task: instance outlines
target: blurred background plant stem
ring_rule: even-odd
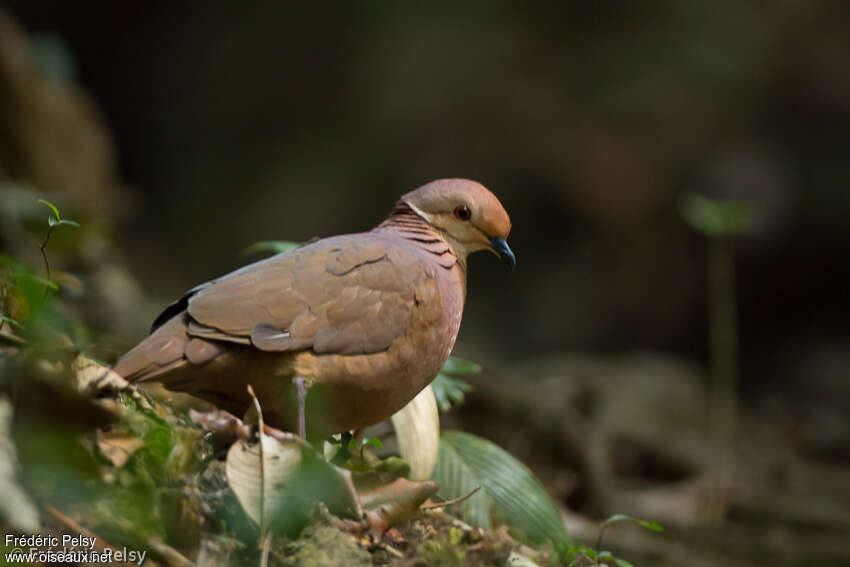
[[[734,463],[738,399],[737,391],[738,381],[738,337],[737,306],[735,288],[735,244],[733,235],[717,235],[709,238],[708,301],[710,331],[711,382],[709,389],[709,424],[712,441],[717,452],[715,488],[706,509],[706,521],[717,523],[725,516],[727,505],[726,491]]]

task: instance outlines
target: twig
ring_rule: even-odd
[[[391,555],[395,556],[397,558],[402,558],[406,555],[400,551],[388,544],[382,543],[379,542],[376,547],[384,550]]]
[[[131,522],[125,518],[118,517],[113,519],[118,528],[129,534],[132,534],[139,538],[152,554],[163,560],[169,567],[197,567],[196,564],[187,558],[174,548],[170,546],[158,538],[139,531],[137,527]],[[148,565],[147,559],[144,565]]]
[[[262,438],[265,430],[261,407],[259,401],[254,392],[252,386],[248,383],[247,390],[252,399],[258,415],[258,421],[259,427],[258,431],[260,466],[260,535],[259,545],[262,547],[266,539],[266,534],[265,499],[265,464]]]
[[[268,562],[272,536],[270,532],[263,540],[262,550],[259,567],[268,567]]]
[[[483,487],[480,485],[478,485],[468,493],[460,497],[453,499],[437,503],[428,504],[424,504],[420,506],[420,510],[428,510],[442,508],[456,504],[460,503],[469,498],[479,491]]]
[[[114,552],[119,550],[74,520],[53,507],[48,505],[45,509],[59,524],[72,531],[88,538],[94,538],[95,545],[102,550],[108,549]]]
[[[191,561],[175,549],[156,538],[150,537],[145,537],[144,542],[153,552],[167,562],[170,567],[197,567],[195,563]]]
[[[45,266],[46,270],[46,279],[49,283],[51,274],[50,266],[46,252],[46,247],[49,241],[53,231],[57,225],[53,225],[49,227],[46,235],[40,246],[40,252],[42,256]],[[49,289],[49,285],[45,289],[45,296],[46,298]]]

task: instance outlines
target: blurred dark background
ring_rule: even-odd
[[[513,243],[521,268],[509,275],[488,257],[474,259],[462,341],[507,357],[556,349],[664,348],[702,356],[705,339],[704,245],[677,213],[682,191],[697,190],[750,202],[759,218],[754,233],[741,241],[740,286],[745,361],[779,342],[846,338],[850,304],[850,26],[843,2],[738,2],[472,3],[456,6],[421,3],[266,3],[237,7],[230,2],[56,2],[29,0],[11,3],[11,11],[33,35],[66,43],[74,79],[92,95],[114,139],[120,178],[131,186],[122,198],[133,204],[118,229],[122,245],[145,290],[167,297],[237,266],[239,250],[260,239],[300,239],[366,229],[380,221],[400,194],[438,177],[463,176],[482,181],[499,195],[514,219]]]
[[[80,86],[102,131],[92,135],[100,144],[65,143],[66,150],[88,157],[92,144],[102,157],[90,166],[97,172],[68,207],[111,220],[118,245],[142,291],[158,307],[191,286],[231,270],[247,260],[239,252],[256,240],[299,240],[367,229],[381,221],[399,195],[437,177],[458,176],[480,180],[499,196],[514,221],[510,240],[520,264],[513,273],[485,254],[471,261],[469,299],[457,351],[470,357],[505,365],[546,355],[581,352],[604,356],[636,351],[664,353],[703,368],[707,365],[706,240],[681,219],[681,198],[690,191],[746,202],[755,214],[753,228],[737,244],[742,392],[752,408],[776,397],[815,416],[834,415],[828,458],[846,462],[850,393],[850,12],[843,1],[468,2],[235,3],[221,0],[189,3],[25,1],[9,2],[9,11],[31,38],[37,66],[53,81]],[[7,174],[50,191],[65,192],[63,172],[45,180],[25,164]],[[151,306],[128,311],[132,322],[117,343],[137,341],[153,314]],[[29,138],[16,132],[3,149],[13,154]],[[71,139],[71,121],[51,135]]]

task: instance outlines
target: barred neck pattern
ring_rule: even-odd
[[[462,266],[454,252],[441,231],[430,224],[417,214],[410,206],[403,202],[399,202],[386,220],[381,223],[378,228],[391,230],[408,240],[413,242],[422,249],[437,257],[438,264],[445,269],[450,270],[456,265]]]

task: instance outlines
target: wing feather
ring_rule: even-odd
[[[435,277],[430,270],[410,269],[416,262],[415,252],[369,233],[325,239],[284,253],[242,269],[199,288],[188,299],[187,308],[190,319],[188,333],[193,337],[253,345],[263,351],[287,351],[312,348],[319,353],[364,354],[386,350],[395,339],[405,334],[414,304],[414,291],[424,278]]]

